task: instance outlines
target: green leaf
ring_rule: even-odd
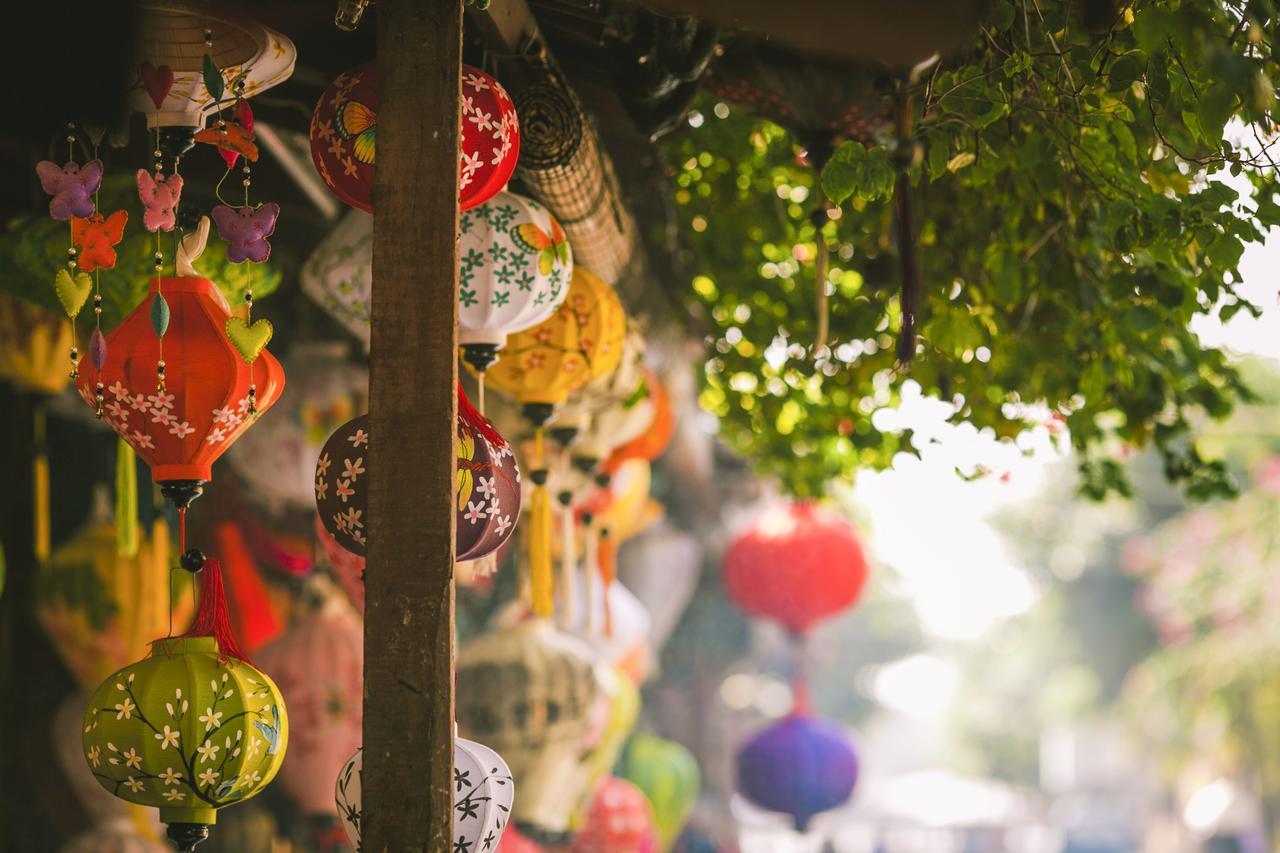
[[[1226,83],[1219,82],[1214,84],[1202,93],[1197,111],[1201,134],[1206,142],[1216,145],[1221,141],[1225,124],[1236,108],[1239,99]]]
[[[225,92],[225,82],[221,72],[210,55],[206,53],[203,58],[203,78],[205,86],[212,98],[220,102]]]
[[[829,199],[838,204],[853,196],[862,201],[871,201],[887,196],[892,190],[894,176],[883,147],[867,148],[859,142],[846,142],[836,150],[822,171],[821,179],[822,189]]]

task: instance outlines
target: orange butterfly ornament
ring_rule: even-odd
[[[122,240],[128,217],[127,210],[119,210],[104,218],[100,213],[87,218],[73,217],[71,226],[72,242],[79,248],[76,259],[79,270],[89,272],[95,269],[109,269],[115,266],[117,258],[115,247]]]

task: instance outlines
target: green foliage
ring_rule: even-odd
[[[1087,32],[1066,3],[999,0],[971,54],[927,72],[913,91],[914,122],[925,157],[908,172],[914,186],[924,290],[919,353],[908,374],[929,393],[955,403],[955,415],[1010,441],[1026,427],[1032,404],[1043,403],[1065,418],[1080,461],[1083,493],[1096,498],[1129,491],[1123,460],[1133,447],[1156,446],[1167,473],[1196,498],[1231,492],[1226,468],[1201,454],[1190,428],[1205,416],[1221,418],[1250,393],[1223,353],[1203,347],[1188,326],[1195,315],[1258,312],[1236,292],[1240,254],[1280,220],[1270,155],[1273,79],[1279,73],[1268,36],[1278,22],[1265,5],[1139,2],[1100,35]],[[821,179],[827,196],[844,204],[820,235],[832,249],[829,272],[831,351],[815,353],[816,177],[796,156],[796,143],[783,128],[707,102],[702,126],[667,143],[678,173],[676,201],[695,270],[692,294],[709,309],[711,344],[701,403],[719,417],[725,440],[798,495],[823,493],[832,478],[889,465],[897,452],[914,453],[910,435],[876,427],[875,410],[895,403],[906,372],[895,363],[893,345],[901,320],[888,145],[838,147]],[[1241,196],[1221,178],[1246,175],[1250,191]]]
[[[100,272],[103,306],[102,322],[104,329],[111,330],[145,298],[154,269],[156,236],[143,229],[141,208],[133,176],[115,175],[105,178],[100,195],[100,208],[107,213],[123,208],[130,213],[123,241],[117,246],[117,266]],[[6,260],[6,273],[0,281],[0,290],[63,314],[53,287],[55,273],[66,261],[70,235],[69,223],[52,221],[44,212],[10,222],[7,232],[0,234],[0,256]],[[275,264],[227,263],[225,245],[213,233],[205,250],[194,266],[198,272],[214,281],[233,307],[242,303],[244,290],[251,287],[256,300],[277,290],[282,276]],[[177,232],[161,235],[161,246],[166,258],[166,274],[172,275],[172,263],[176,253]]]

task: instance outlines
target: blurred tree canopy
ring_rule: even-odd
[[[1273,83],[1280,74],[1269,35],[1280,23],[1273,2],[1150,0],[1123,7],[1101,32],[1089,28],[1064,0],[997,0],[971,52],[925,71],[895,96],[909,108],[918,150],[882,135],[872,144],[848,141],[834,151],[820,181],[787,129],[705,96],[689,130],[666,143],[677,181],[676,203],[691,262],[693,299],[706,305],[711,348],[702,396],[727,441],[795,495],[822,494],[831,478],[889,465],[897,452],[915,453],[910,432],[877,427],[876,410],[893,405],[906,372],[930,393],[955,404],[955,415],[1010,441],[1037,419],[1065,419],[1078,456],[1082,491],[1095,498],[1131,491],[1121,460],[1131,447],[1155,445],[1167,476],[1199,499],[1233,489],[1227,466],[1202,454],[1191,427],[1205,415],[1222,419],[1249,391],[1223,353],[1203,347],[1188,326],[1194,315],[1259,311],[1237,293],[1241,252],[1280,220],[1275,194]],[[893,193],[896,168],[904,168],[912,187],[923,287],[917,355],[909,368],[897,363],[893,346],[902,322]],[[832,250],[824,288],[829,295],[830,349],[815,349],[818,237]]]

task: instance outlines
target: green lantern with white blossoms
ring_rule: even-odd
[[[284,759],[288,736],[287,712],[280,692],[269,677],[242,659],[229,634],[217,562],[210,559],[205,567],[200,612],[189,635],[155,641],[150,656],[111,675],[94,692],[85,713],[83,742],[86,760],[101,786],[123,800],[157,808],[179,850],[191,850],[208,835],[208,826],[215,823],[217,809],[246,800],[261,791],[274,778]]]

